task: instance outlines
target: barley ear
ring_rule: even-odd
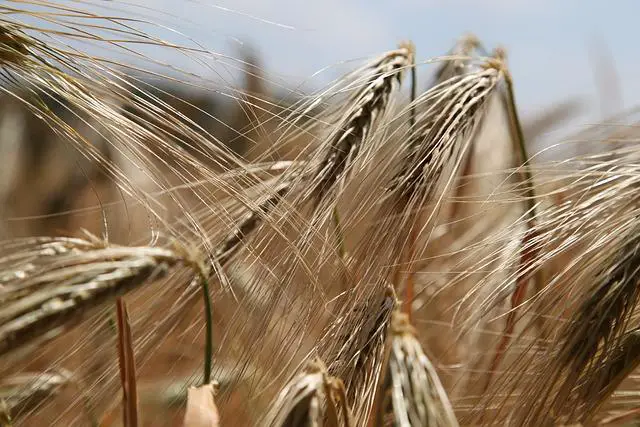
[[[281,392],[272,406],[264,425],[275,427],[295,427],[318,426],[323,425],[323,420],[327,419],[331,427],[352,427],[352,420],[349,407],[345,399],[344,387],[341,381],[328,375],[326,366],[320,359],[316,359],[308,364],[304,372],[298,375],[289,382]],[[343,413],[341,418],[338,414]]]
[[[353,95],[348,105],[347,110],[336,125],[336,130],[331,133],[323,149],[322,159],[316,171],[313,186],[308,197],[313,198],[314,211],[326,196],[334,197],[333,193],[338,182],[349,177],[354,162],[359,153],[370,137],[373,130],[381,117],[385,112],[393,91],[397,88],[405,71],[410,68],[414,68],[414,46],[409,43],[404,43],[399,48],[384,55],[373,63],[367,73],[361,88]]]
[[[20,348],[58,328],[71,328],[79,323],[105,303],[153,281],[167,276],[170,270],[178,264],[193,265],[192,260],[175,251],[157,247],[131,247],[108,245],[100,240],[64,239],[29,239],[18,246],[14,252],[0,260],[0,266],[8,263],[9,267],[0,279],[2,283],[0,290],[0,299],[3,303],[0,313],[0,355]]]
[[[389,330],[387,341],[388,352],[383,370],[383,380],[380,384],[378,392],[377,406],[372,413],[372,426],[381,427],[391,424],[396,425],[412,425],[449,427],[459,425],[445,390],[440,381],[433,365],[423,351],[421,346],[416,337],[416,329],[410,324],[409,317],[405,314],[395,310],[392,316],[392,325]]]

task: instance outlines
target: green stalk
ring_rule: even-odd
[[[415,124],[416,120],[416,109],[414,104],[417,94],[417,74],[415,62],[415,52],[414,50],[413,62],[411,72],[411,88],[410,99],[411,103],[410,120],[410,127],[413,128]]]
[[[506,70],[505,75],[505,79],[507,86],[507,101],[511,118],[512,128],[515,127],[515,134],[520,153],[523,179],[525,183],[525,189],[526,203],[528,214],[528,219],[530,230],[534,227],[537,215],[537,211],[535,205],[536,195],[529,163],[529,158],[526,146],[526,142],[517,110],[516,105],[512,78],[510,73]],[[536,290],[539,291],[544,282],[544,277],[541,269],[537,269],[535,273],[535,282]]]
[[[531,173],[529,167],[529,158],[526,146],[524,135],[516,106],[512,77],[509,72],[505,70],[504,74],[507,87],[507,93],[506,100],[510,119],[512,137],[516,140],[516,144],[519,151],[520,160],[522,168],[522,174],[525,185],[525,193],[527,200],[528,221],[532,227],[534,223],[536,215],[535,202],[535,191],[533,187],[533,182]]]
[[[201,274],[204,306],[206,327],[205,347],[204,354],[204,362],[203,385],[208,385],[211,381],[212,362],[213,354],[213,311],[210,297],[208,281],[205,274]]]

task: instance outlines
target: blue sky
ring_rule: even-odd
[[[187,34],[217,52],[237,57],[243,45],[257,49],[267,71],[274,80],[291,86],[307,80],[310,87],[317,88],[354,66],[349,60],[364,58],[392,48],[401,40],[410,39],[417,45],[418,59],[425,59],[445,53],[462,33],[473,32],[490,48],[498,44],[507,47],[510,68],[515,80],[518,101],[524,113],[536,111],[553,102],[578,94],[594,106],[594,119],[599,118],[601,100],[605,111],[632,106],[640,99],[640,52],[637,46],[640,34],[636,21],[640,13],[640,2],[630,0],[611,2],[588,0],[527,1],[521,0],[455,0],[449,1],[427,0],[326,0],[322,1],[286,0],[128,0],[127,3],[105,2],[110,7],[126,10],[132,16],[144,16],[168,27],[153,31],[168,39],[185,42],[174,30]],[[234,78],[214,65],[213,70],[186,63],[181,56],[164,58],[170,62],[213,78],[217,72],[226,79]],[[607,96],[603,101],[598,95],[595,72],[605,76]],[[596,57],[608,58],[595,71]],[[311,79],[312,74],[328,66],[333,66]]]

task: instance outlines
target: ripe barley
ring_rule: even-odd
[[[19,243],[19,250],[0,259],[0,264],[5,267],[0,290],[0,300],[2,304],[0,311],[0,355],[23,348],[31,341],[59,328],[67,329],[79,323],[107,301],[113,301],[118,295],[122,295],[149,282],[166,276],[172,267],[179,263],[190,264],[195,262],[170,249],[150,247],[125,247],[105,244],[96,240],[90,241],[78,239],[38,239]]]
[[[335,191],[334,186],[349,176],[354,163],[360,151],[375,130],[376,125],[385,112],[393,91],[402,80],[403,74],[413,66],[414,56],[414,46],[407,44],[394,51],[387,53],[372,64],[365,75],[364,82],[357,82],[361,86],[347,103],[346,111],[336,125],[336,130],[330,135],[326,144],[326,151],[314,178],[313,189],[309,191],[315,200],[313,204],[316,208],[328,193]]]
[[[384,376],[378,394],[378,409],[372,413],[374,426],[430,426],[453,427],[458,425],[454,412],[445,390],[441,384],[434,366],[424,352],[416,337],[416,330],[410,323],[407,315],[397,311],[393,313],[392,322],[387,340],[388,352],[386,363],[384,368]]]
[[[318,359],[308,364],[304,372],[292,379],[280,393],[266,417],[265,425],[273,427],[319,427],[325,425],[331,427],[353,427],[353,422],[342,383],[339,379],[330,376],[322,361]]]

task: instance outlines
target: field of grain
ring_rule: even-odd
[[[447,51],[420,58],[427,48],[403,40],[362,61],[349,73],[312,94],[295,89],[275,91],[254,52],[224,59],[244,77],[240,85],[222,87],[170,66],[153,63],[153,53],[137,54],[137,45],[214,61],[206,48],[175,45],[155,36],[151,23],[93,13],[81,3],[14,1],[0,3],[0,425],[185,426],[514,426],[637,425],[640,418],[640,234],[636,234],[640,203],[636,112],[634,108],[551,142],[545,132],[562,127],[581,107],[573,100],[548,106],[535,117],[522,118],[506,49],[465,33]],[[96,47],[147,60],[154,68],[99,56]]]

